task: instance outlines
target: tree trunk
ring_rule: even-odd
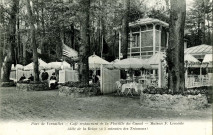
[[[207,44],[211,44],[211,33],[210,20],[209,22],[210,18],[209,14],[207,14],[208,26],[208,33],[207,40]]]
[[[184,30],[186,11],[186,4],[185,0],[172,0],[170,1],[171,5],[170,19],[169,30],[169,43],[167,55],[168,70],[169,78],[169,90],[170,88],[173,92],[173,94],[183,93],[185,86],[184,67]]]
[[[213,47],[213,32],[211,32],[211,44]],[[212,21],[213,19],[213,8],[212,10]],[[212,22],[211,20],[212,24],[211,26],[213,26],[213,20]]]
[[[122,22],[122,45],[121,49],[122,49],[121,51],[123,55],[124,60],[126,57],[127,59],[128,47],[128,41],[129,25],[129,21],[128,17],[129,19],[128,15],[129,17],[130,0],[125,0],[124,3],[124,14]]]
[[[205,4],[205,0],[203,0],[202,3],[203,4],[201,14],[202,14],[201,25],[201,34],[202,34],[201,38],[202,44],[205,44],[206,43],[205,36],[205,19],[206,21],[205,12],[205,8],[206,8]]]
[[[88,63],[89,51],[90,40],[89,31],[89,24],[90,6],[90,0],[81,0],[80,3],[82,5],[81,14],[82,19],[81,22],[81,32],[80,30],[81,36],[81,44],[79,50],[79,74],[80,74],[79,78],[82,83],[89,84],[89,67]]]
[[[19,29],[20,25],[20,21],[19,14],[20,8],[18,5],[17,19],[17,55],[16,53],[17,57],[17,61],[18,59],[17,63],[21,63],[22,61],[21,62],[22,58],[22,49],[21,42],[20,31],[20,27]]]
[[[7,49],[7,54],[5,60],[4,58],[3,72],[3,76],[2,81],[6,82],[10,80],[9,77],[10,79],[10,74],[12,63],[15,63],[15,50],[16,40],[15,36],[16,32],[16,17],[18,6],[18,1],[16,0],[12,0],[11,4],[12,4],[10,16],[9,23],[9,43]]]
[[[26,42],[23,42],[23,51],[22,49],[23,53],[23,65],[26,65],[27,64],[26,57]]]
[[[1,78],[2,73],[1,70],[2,72],[1,68],[2,70],[3,58],[3,43],[4,45],[3,34],[2,35],[3,31],[4,33],[3,28],[4,27],[0,26],[0,32],[1,30],[0,35],[0,80]],[[0,9],[0,24],[3,24],[3,10],[1,6]]]
[[[27,9],[29,18],[30,29],[31,37],[31,43],[33,50],[33,60],[34,66],[33,68],[35,79],[34,81],[37,82],[39,81],[39,76],[38,61],[38,57],[37,48],[35,34],[35,25],[34,27],[35,18],[34,18],[32,10],[30,4],[30,0],[27,0],[26,5],[27,5]]]
[[[71,46],[74,50],[75,49],[74,42],[74,36],[75,32],[74,34],[75,31],[73,22],[70,26],[71,30],[70,40]]]
[[[44,7],[42,7],[41,10],[41,19],[42,29],[42,33],[41,46],[41,52],[43,53],[48,51],[44,50],[45,47],[44,46],[45,32],[45,28],[44,15]],[[43,6],[44,4],[43,0],[42,1]]]

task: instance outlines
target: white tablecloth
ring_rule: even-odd
[[[126,83],[128,84],[123,84],[122,87],[121,93],[122,91],[122,94],[125,90],[126,89],[130,89],[128,88],[133,89],[138,93],[139,90],[143,91],[143,87],[142,84],[138,83]]]

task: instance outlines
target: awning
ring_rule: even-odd
[[[206,54],[204,57],[202,64],[203,63],[209,63],[213,61],[212,58],[212,56],[213,54]]]
[[[184,62],[193,63],[202,63],[200,61],[190,54],[185,54],[184,57]]]

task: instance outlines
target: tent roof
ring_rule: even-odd
[[[201,45],[200,45],[188,48],[184,50],[184,53],[187,54],[187,53],[190,54],[202,54],[200,55],[205,54],[203,55],[207,54],[211,54],[212,52],[212,46],[210,45],[203,44]]]
[[[93,63],[98,64],[111,64],[109,62],[94,54],[93,55],[89,57],[89,63],[95,64]]]
[[[100,68],[100,65],[103,64],[111,64],[109,62],[94,54],[92,55],[88,58],[89,66],[90,69],[95,69]]]
[[[158,65],[161,59],[162,61],[166,56],[163,52],[159,52],[155,54],[146,61],[151,65]]]
[[[48,68],[53,69],[61,69],[63,65],[63,68],[70,68],[70,64],[65,61],[61,62],[52,62],[48,63]]]
[[[114,59],[116,60],[110,62],[110,64],[112,64],[121,60],[117,59]]]
[[[151,66],[145,62],[147,61],[137,58],[126,58],[128,59],[123,59],[114,63],[113,66],[117,68],[126,69],[130,68],[135,69],[145,68],[149,68]]]
[[[209,63],[213,61],[212,58],[212,56],[213,54],[207,54],[204,56],[203,63]]]
[[[13,63],[11,69],[14,70],[19,69],[23,69],[24,67],[24,66],[20,64],[16,64],[16,65],[15,67]]]
[[[48,64],[47,63],[40,59],[38,59],[39,65],[39,70],[48,68]],[[32,61],[31,63],[25,66],[24,65],[24,70],[32,70],[33,68],[33,64],[34,64]]]

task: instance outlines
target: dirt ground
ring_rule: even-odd
[[[139,97],[131,97],[112,95],[105,95],[93,97],[83,98],[74,99],[70,97],[63,97],[59,96],[57,90],[45,91],[37,91],[29,92],[19,91],[14,87],[10,87],[8,88],[0,88],[0,119],[5,121],[12,120],[18,121],[29,120],[92,120],[129,120],[127,119],[136,120],[144,119],[151,120],[201,120],[211,120],[212,116],[212,105],[205,109],[201,110],[192,110],[188,111],[174,110],[170,110],[158,108],[151,108],[140,106],[139,101]]]

